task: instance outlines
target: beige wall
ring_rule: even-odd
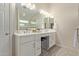
[[[78,13],[78,4],[51,4],[50,13],[52,13],[54,16],[54,18],[57,24],[57,39],[58,37],[57,42],[58,40],[57,44],[62,46],[65,47],[73,47],[73,43],[74,31],[75,27],[79,26],[79,22],[78,15],[79,11]]]

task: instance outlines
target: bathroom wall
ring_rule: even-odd
[[[67,3],[63,4],[65,3],[61,4],[51,4],[50,13],[52,13],[54,16],[55,21],[57,25],[57,44],[61,46],[65,47],[69,48],[67,47],[72,48],[73,46],[73,41],[74,39],[73,40],[74,36],[74,31],[77,26],[79,26],[79,19],[78,12],[79,14],[78,8],[78,4],[76,4],[72,3],[74,4],[70,3],[69,4]]]

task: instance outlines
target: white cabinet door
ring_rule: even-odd
[[[35,55],[37,55],[37,56],[41,54],[41,37],[38,33],[38,35],[35,35]]]
[[[25,36],[15,36],[15,55],[17,55],[20,56],[18,55],[23,56],[30,56],[34,55],[34,45],[35,35],[27,35]]]
[[[21,48],[20,52],[21,56],[34,56],[34,42],[29,42],[21,45]]]
[[[49,48],[51,48],[54,44],[55,46],[55,33],[53,32],[54,33],[49,33]]]
[[[8,49],[10,48],[9,45],[9,35],[10,37],[9,32],[9,4],[4,3],[6,4],[0,3],[0,55],[4,56],[5,55],[9,55],[10,51],[9,53],[10,50]]]

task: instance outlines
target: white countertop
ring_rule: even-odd
[[[14,35],[21,36],[31,35],[38,34],[42,34],[55,32],[57,31],[53,29],[45,29],[43,30],[42,30],[38,32],[25,32],[27,33],[21,32],[15,32]]]

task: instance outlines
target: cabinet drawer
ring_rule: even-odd
[[[24,43],[34,41],[35,37],[34,35],[30,35],[28,36],[24,36],[20,37],[21,41],[20,39],[21,43]]]

